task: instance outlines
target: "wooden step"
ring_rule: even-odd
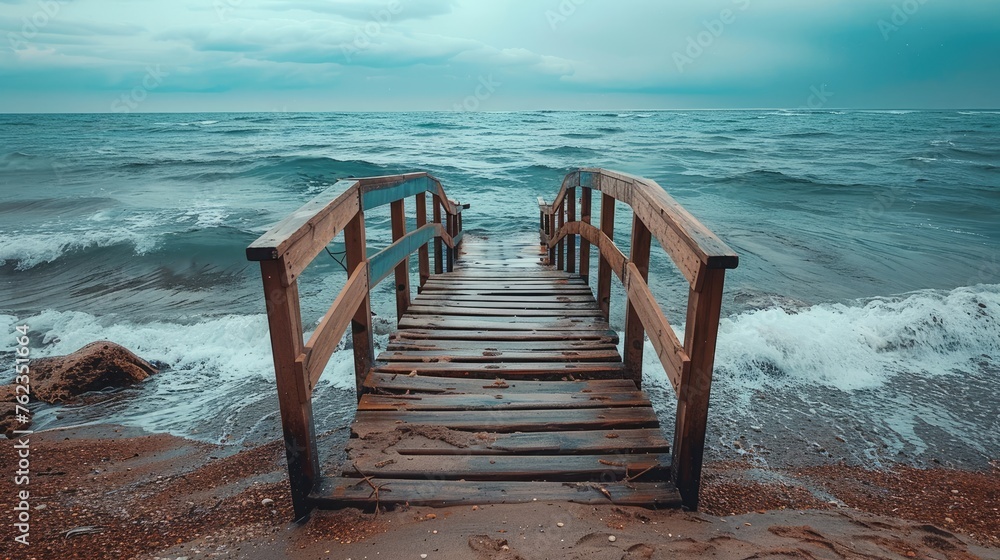
[[[427,473],[434,473],[435,480],[498,481],[582,481],[607,482],[624,480],[644,482],[654,482],[669,479],[670,456],[648,455],[634,455],[623,457],[600,455],[545,456],[541,455],[514,456],[508,455],[486,456],[481,455],[421,456],[405,456],[392,453],[373,453],[352,460],[352,464],[344,469],[343,476],[348,477],[372,476],[377,478],[402,479],[426,479]]]
[[[563,381],[545,381],[502,379],[480,379],[450,378],[434,376],[414,376],[384,373],[372,371],[363,383],[366,388],[379,391],[438,393],[493,394],[499,389],[507,393],[549,393],[560,394],[620,392],[632,391],[636,389],[634,381],[622,379]]]
[[[354,507],[373,511],[377,504],[384,506],[402,505],[440,507],[463,505],[504,504],[544,502],[568,502],[591,505],[612,505],[664,508],[680,507],[681,499],[675,487],[669,483],[627,483],[619,482],[606,484],[557,482],[484,481],[440,481],[375,478],[371,481],[381,488],[376,501],[372,488],[364,480],[353,478],[332,478],[323,480],[319,489],[310,495],[310,501],[318,507],[335,508]]]
[[[360,438],[374,432],[393,432],[400,424],[433,426],[463,431],[504,433],[519,432],[537,432],[567,430],[595,430],[657,428],[659,423],[651,407],[550,410],[517,410],[472,414],[462,411],[358,411],[351,427],[353,434]]]
[[[647,405],[649,401],[647,394],[639,391],[592,394],[583,393],[563,394],[543,393],[539,394],[507,393],[498,388],[493,394],[403,395],[363,395],[357,407],[358,411],[389,411],[400,410],[423,411],[468,411],[491,410],[550,410],[627,407],[642,407]]]

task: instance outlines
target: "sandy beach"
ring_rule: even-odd
[[[761,469],[742,462],[711,463],[705,470],[702,511],[694,512],[556,503],[439,508],[404,508],[379,513],[350,510],[316,513],[305,524],[293,524],[281,443],[277,441],[236,452],[236,446],[217,446],[110,425],[47,431],[32,435],[31,516],[30,545],[26,547],[6,537],[0,545],[0,557],[35,559],[64,558],[244,558],[253,559],[400,558],[489,559],[710,557],[715,558],[1000,558],[1000,471],[976,472],[898,467],[888,472],[835,465],[790,469]],[[15,495],[12,478],[0,480],[0,493]],[[7,445],[4,462],[12,455],[12,445]]]

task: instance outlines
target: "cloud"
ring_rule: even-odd
[[[261,5],[260,8],[276,12],[298,10],[324,14],[336,15],[359,21],[402,21],[412,19],[424,19],[450,13],[457,1],[455,0],[295,0],[294,1],[270,2]]]

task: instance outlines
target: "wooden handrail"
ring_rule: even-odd
[[[615,273],[624,285],[626,294],[624,357],[626,375],[641,387],[644,340],[647,334],[678,399],[672,468],[674,481],[689,509],[697,508],[717,333],[719,325],[725,270],[738,267],[738,256],[706,227],[697,220],[652,180],[598,168],[581,168],[567,174],[556,197],[548,204],[539,197],[540,243],[548,249],[549,264],[573,273],[573,262],[580,262],[580,275],[587,278],[589,271],[590,247],[597,247],[599,258],[597,300],[606,317],[610,314],[611,272]],[[684,343],[679,340],[648,285],[650,238],[655,238],[690,284]],[[614,242],[615,201],[627,204],[633,213],[631,253],[627,258]],[[600,228],[591,225],[591,197],[594,190],[601,192]],[[579,221],[575,215],[577,190],[581,190]],[[581,237],[578,261],[574,247],[576,236]]]
[[[421,289],[431,275],[428,243],[435,241],[435,271],[451,270],[463,235],[461,213],[467,206],[448,199],[438,179],[424,172],[400,175],[342,180],[292,213],[251,244],[246,251],[248,261],[260,261],[263,282],[294,509],[298,518],[310,512],[309,495],[319,481],[319,466],[312,412],[312,392],[349,324],[352,332],[356,380],[359,399],[364,380],[374,361],[370,291],[395,271],[398,316],[405,312],[410,302],[409,257],[418,252]],[[297,281],[301,273],[341,231],[344,235],[348,280],[308,340],[304,342]],[[365,210],[391,204],[393,244],[368,258],[364,218]],[[405,200],[414,196],[418,228],[406,233]],[[426,193],[433,195],[433,221],[427,222]]]

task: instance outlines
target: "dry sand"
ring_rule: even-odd
[[[890,472],[833,466],[765,471],[743,463],[715,463],[706,469],[701,513],[556,503],[440,508],[402,508],[377,515],[354,510],[316,513],[306,524],[292,524],[281,443],[277,442],[232,454],[235,449],[109,426],[48,431],[32,436],[31,521],[30,547],[14,543],[12,526],[5,522],[0,558],[100,558],[397,559],[519,559],[579,558],[606,559],[698,557],[725,558],[1000,558],[1000,473],[898,468]],[[16,489],[11,477],[0,478],[0,495],[14,497]],[[13,444],[2,445],[3,464],[13,464]]]

